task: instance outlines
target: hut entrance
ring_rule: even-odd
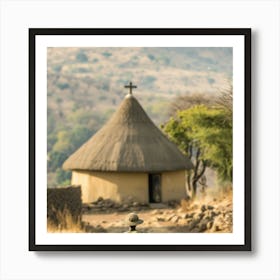
[[[161,201],[161,174],[149,174],[149,202],[152,203],[160,203]]]

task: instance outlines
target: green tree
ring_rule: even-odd
[[[71,133],[70,131],[62,130],[57,133],[57,140],[53,147],[53,151],[56,152],[66,152],[66,153],[70,150],[71,150],[72,143],[71,142]]]
[[[64,171],[63,169],[59,168],[56,171],[56,182],[60,185],[65,186],[70,185],[71,181],[71,171]]]
[[[172,117],[163,127],[163,130],[168,136],[182,151],[193,162],[194,168],[189,174],[188,179],[188,187],[193,190],[193,195],[195,197],[199,180],[201,179],[204,174],[207,167],[211,167],[217,170],[218,177],[223,181],[232,181],[232,119],[228,119],[228,112],[221,108],[210,108],[203,105],[197,105],[186,110],[178,111],[176,117]]]
[[[48,171],[51,172],[56,172],[57,169],[61,167],[63,163],[69,155],[67,152],[63,151],[52,151],[49,153],[48,160]]]
[[[48,166],[48,170],[52,172],[56,172],[58,168],[61,168],[64,161],[77,149],[87,140],[88,140],[92,133],[87,127],[83,126],[76,126],[70,131],[64,131],[66,130],[60,131],[57,135],[57,140],[53,147],[52,151],[49,153]]]

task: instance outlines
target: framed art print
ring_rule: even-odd
[[[29,250],[34,251],[86,251],[107,250],[208,251],[251,251],[251,33],[251,29],[234,29],[29,29],[29,180]]]

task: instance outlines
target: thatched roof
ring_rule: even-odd
[[[192,165],[188,158],[183,155],[179,150],[176,145],[169,141],[168,139],[154,124],[147,115],[139,103],[132,95],[128,94],[110,120],[104,126],[65,161],[63,165],[63,169],[74,170],[109,171],[130,172],[155,172],[191,169]]]

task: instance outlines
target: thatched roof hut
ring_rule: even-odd
[[[135,196],[136,200],[140,201],[151,202],[151,185],[162,185],[160,202],[161,201],[182,197],[185,193],[185,170],[192,168],[192,164],[166,136],[156,126],[147,115],[137,100],[132,94],[128,94],[124,99],[119,108],[108,122],[91,138],[85,143],[64,162],[63,168],[67,170],[72,170],[72,184],[82,184],[83,200],[85,202],[93,201],[100,196],[118,201],[122,200],[126,196]]]
[[[103,171],[140,172],[153,172],[172,171],[186,169],[192,168],[190,161],[182,154],[174,143],[170,142],[167,138],[151,120],[147,115],[137,100],[133,95],[129,94],[125,98],[118,109],[108,123],[66,160],[63,166],[64,169],[79,170]]]

